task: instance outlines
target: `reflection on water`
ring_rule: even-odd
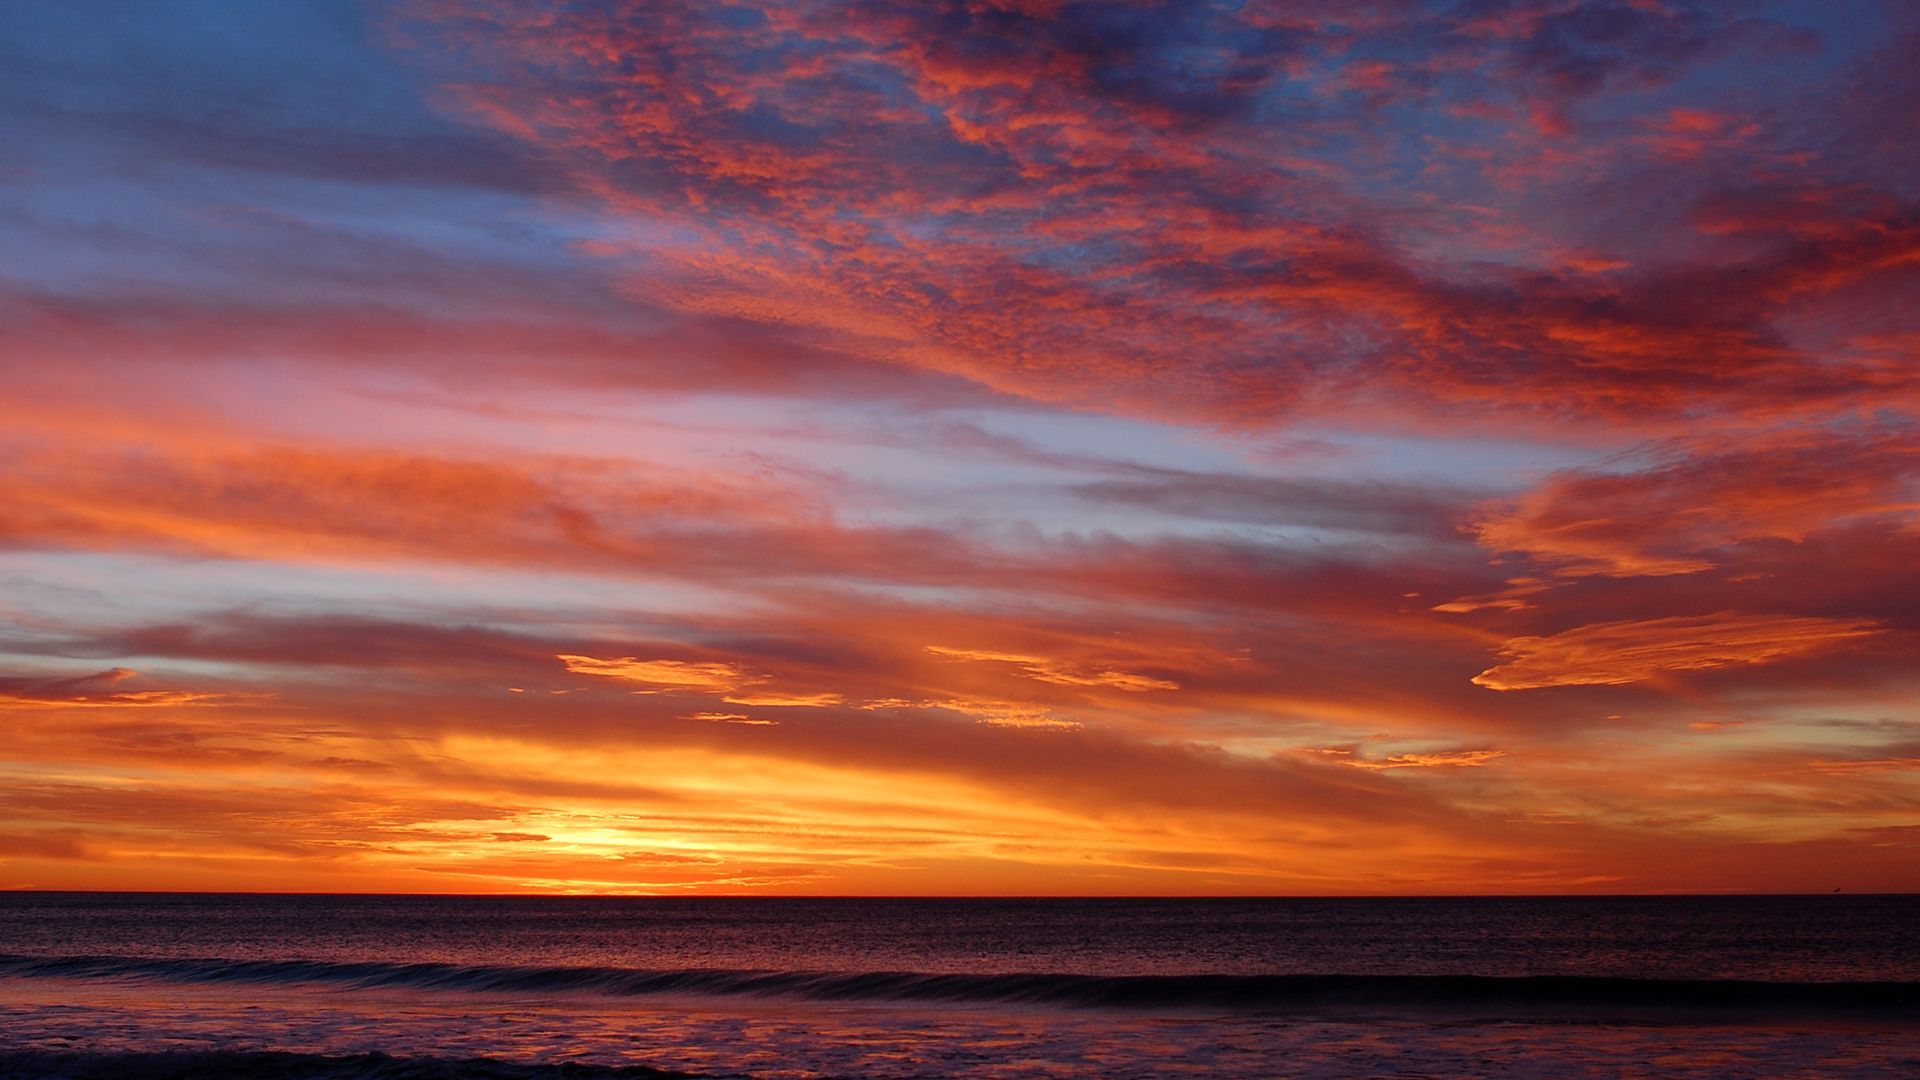
[[[418,897],[0,893],[0,953],[51,956],[84,955],[620,967],[951,973],[1218,974],[1563,975],[1708,979],[1920,981],[1920,896],[1433,898],[1234,900],[1073,899],[1041,900],[557,897]]]
[[[10,1049],[111,1051],[275,1049],[324,1054],[382,1053],[453,1060],[481,1057],[548,1063],[640,1064],[706,1073],[780,1077],[964,1075],[1005,1077],[1194,1075],[1239,1078],[1286,1076],[1616,1076],[1636,1073],[1683,1077],[1815,1075],[1920,1075],[1920,1040],[1913,1029],[1836,1025],[1777,1028],[1659,1024],[1437,1022],[1397,1019],[1339,1022],[1219,1015],[1149,1015],[1041,1009],[756,1003],[747,1007],[656,1002],[644,1007],[599,998],[506,1000],[489,995],[351,992],[293,988],[106,986],[59,980],[0,980],[0,1028]]]
[[[53,1077],[65,1066],[18,1053],[276,1050],[328,1055],[381,1053],[430,1059],[428,1076],[463,1077],[443,1063],[482,1057],[525,1063],[629,1064],[769,1077],[1328,1076],[1920,1076],[1920,897],[1813,897],[1310,900],[888,900],[170,896],[0,894],[0,1076]],[[304,1077],[364,1075],[324,1061]]]

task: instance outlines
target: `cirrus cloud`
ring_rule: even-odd
[[[1681,616],[1591,624],[1544,637],[1518,637],[1507,640],[1500,649],[1507,660],[1474,676],[1471,682],[1489,689],[1507,691],[1562,686],[1627,684],[1647,680],[1668,673],[1770,663],[1811,655],[1881,631],[1873,620],[1760,615],[1728,611],[1702,616]]]

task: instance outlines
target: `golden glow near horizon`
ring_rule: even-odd
[[[776,4],[764,21],[668,4],[605,11],[483,2],[323,17],[290,4],[223,13],[247,32],[177,33],[147,15],[34,37],[0,111],[19,130],[0,187],[0,887],[449,891],[1177,894],[1920,889],[1920,234],[1884,38],[1803,10],[1752,23],[1633,5],[1604,42],[1551,5],[1521,4],[1499,17],[1393,9],[1332,26],[1281,9],[1159,5],[1113,27],[1099,6],[838,12]],[[145,54],[221,104],[102,59]]]

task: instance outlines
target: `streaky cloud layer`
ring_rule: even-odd
[[[0,887],[457,891],[892,893],[1399,893],[1920,889],[1920,304],[1920,17],[1904,3],[1523,2],[641,4],[416,0],[299,7],[173,0],[140,6],[14,5],[0,12],[0,323]]]
[[[1508,661],[1474,676],[1473,683],[1496,690],[1518,690],[1561,685],[1611,685],[1638,682],[1667,672],[1702,670],[1749,664],[1764,664],[1820,650],[1876,632],[1878,624],[1872,621],[1770,616],[1725,612],[1704,616],[1635,620],[1587,625],[1548,637],[1522,637],[1509,640],[1501,649]]]

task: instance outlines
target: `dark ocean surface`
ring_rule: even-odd
[[[1211,900],[982,900],[318,897],[0,893],[0,1076],[644,1076],[644,1069],[749,1076],[1305,1076],[1920,1075],[1920,896]]]

